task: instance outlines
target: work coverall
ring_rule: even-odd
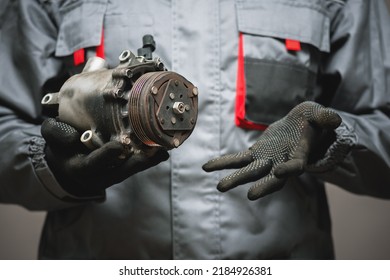
[[[313,0],[254,1],[250,0],[205,0],[189,1],[149,0],[37,1],[2,1],[0,13],[0,202],[18,204],[32,210],[46,210],[47,214],[40,244],[39,259],[277,259],[284,258],[325,259],[334,257],[329,212],[324,186],[324,180],[356,193],[385,198],[390,198],[390,92],[390,51],[389,14],[384,0],[327,1]],[[126,49],[136,52],[145,33],[153,35],[157,45],[154,56],[160,57],[168,69],[180,73],[199,88],[199,110],[197,124],[191,136],[178,148],[170,151],[170,159],[107,189],[104,197],[75,197],[62,189],[45,161],[45,142],[40,133],[40,125],[45,117],[40,103],[44,93],[57,91],[69,76],[81,71],[88,57],[96,55],[104,56],[111,68],[119,64],[119,54]],[[330,171],[318,174],[308,173],[290,178],[282,190],[255,201],[249,201],[246,196],[249,183],[222,194],[216,188],[220,179],[232,171],[204,172],[201,166],[211,158],[248,149],[260,136],[264,127],[281,118],[296,105],[307,99],[337,110],[343,121],[336,134],[348,146],[344,160]],[[80,59],[80,50],[86,51]],[[237,85],[245,89],[238,92]]]

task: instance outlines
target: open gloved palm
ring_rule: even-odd
[[[78,131],[70,125],[57,121],[53,118],[49,118],[42,123],[41,132],[46,142],[45,155],[46,153],[46,160],[57,180],[64,189],[75,196],[91,196],[100,194],[107,188],[124,180],[135,173],[142,171],[156,165],[162,161],[167,160],[169,156],[166,150],[154,147],[146,147],[143,151],[137,150],[128,156],[123,158],[125,147],[120,143],[116,141],[111,141],[96,150],[90,151],[80,142],[80,135]]]
[[[321,144],[327,132],[332,131],[340,125],[341,119],[339,115],[333,110],[313,102],[308,101],[300,104],[293,108],[285,117],[269,126],[254,145],[247,150],[242,152],[227,155],[211,160],[202,167],[207,172],[224,169],[240,168],[222,179],[217,186],[218,190],[223,192],[232,189],[239,185],[251,182],[255,182],[248,192],[248,199],[254,200],[274,192],[281,189],[285,183],[288,177],[299,175],[305,170],[309,159],[314,150],[324,150]]]

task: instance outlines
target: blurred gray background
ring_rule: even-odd
[[[336,259],[349,259],[353,260],[362,259],[375,259],[373,260],[385,259],[390,260],[390,200],[385,200],[377,199],[365,196],[358,196],[347,192],[333,185],[327,185],[327,190],[333,224],[333,230],[335,243]],[[37,251],[41,230],[45,216],[45,212],[31,212],[19,206],[0,204],[0,260],[11,259],[37,259]]]

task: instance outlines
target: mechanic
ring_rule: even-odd
[[[138,0],[58,1],[3,1],[0,5],[0,72],[0,202],[17,204],[32,210],[46,210],[47,214],[40,243],[39,258],[46,259],[334,259],[329,212],[324,186],[325,180],[355,193],[384,198],[390,198],[390,104],[390,45],[390,17],[384,1],[289,0],[277,1],[217,0],[173,1]],[[199,109],[197,123],[192,135],[177,149],[152,148],[152,153],[138,154],[120,162],[116,162],[123,148],[118,142],[110,142],[89,154],[79,147],[80,132],[48,115],[42,108],[41,99],[47,92],[57,92],[69,77],[81,71],[90,56],[104,57],[110,67],[118,66],[118,57],[124,49],[137,50],[144,34],[152,34],[156,42],[155,56],[160,57],[168,69],[185,76],[199,88]]]

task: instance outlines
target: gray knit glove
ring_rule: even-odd
[[[245,151],[234,154],[225,155],[221,157],[211,160],[204,165],[203,169],[208,172],[217,170],[235,168],[240,168],[219,182],[217,189],[223,192],[231,189],[239,185],[256,181],[254,185],[249,189],[248,196],[249,200],[254,200],[274,192],[281,189],[285,183],[288,177],[299,175],[305,171],[309,161],[320,162],[327,149],[336,139],[334,131],[341,123],[341,118],[334,110],[324,107],[316,103],[307,101],[300,104],[293,108],[285,117],[269,126],[254,145]],[[325,164],[321,163],[322,169]],[[311,164],[312,168],[316,165]]]
[[[142,151],[134,149],[131,154],[127,158],[122,156],[126,149],[122,144],[117,141],[111,141],[106,143],[101,147],[92,151],[80,142],[80,134],[76,129],[69,125],[52,118],[48,118],[42,123],[41,132],[46,142],[45,154],[45,158],[50,168],[60,185],[69,193],[75,196],[82,197],[89,197],[103,194],[105,189],[115,184],[120,182],[137,173],[152,167],[168,159],[169,155],[165,149],[158,147],[143,147]]]

